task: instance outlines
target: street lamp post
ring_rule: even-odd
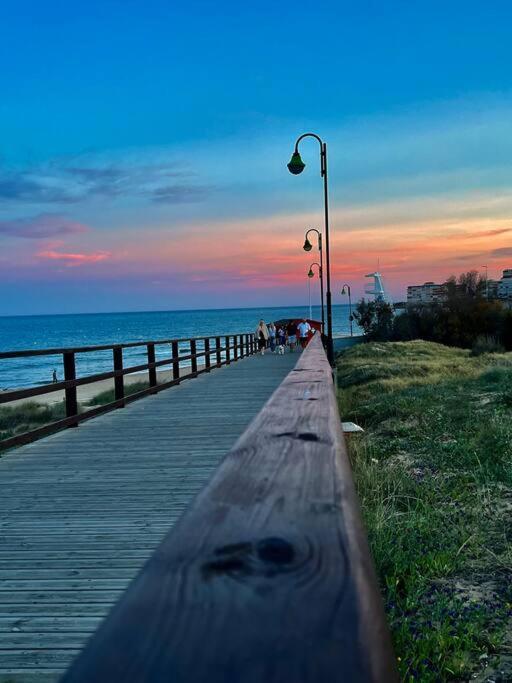
[[[333,336],[332,338],[332,300],[330,282],[330,262],[329,239],[328,187],[327,160],[327,146],[317,134],[313,133],[305,133],[298,138],[290,161],[287,166],[290,172],[295,175],[299,174],[304,170],[305,166],[298,149],[300,141],[307,137],[312,137],[316,139],[320,146],[320,166],[321,176],[324,182],[324,208],[326,263],[326,296],[327,318],[327,353],[330,364],[334,366]]]
[[[310,266],[309,270],[307,274],[309,283],[314,276],[313,266],[318,266],[318,270],[320,281],[322,281],[323,274],[322,271],[322,266],[317,262],[313,262]],[[310,313],[310,320],[311,318],[311,311]],[[311,310],[311,306],[310,304],[310,308]]]
[[[353,334],[353,317],[352,313],[351,294],[351,289],[350,285],[346,284],[344,284],[342,288],[341,294],[344,295],[348,292],[349,306],[349,311],[350,331],[350,335],[352,338]]]
[[[323,275],[323,265],[322,242],[322,237],[320,231],[315,228],[310,228],[305,235],[305,240],[303,248],[306,252],[312,251],[312,245],[308,238],[309,233],[313,232],[317,233],[318,241],[318,246],[320,257],[320,268],[319,272],[321,293],[321,309],[322,329],[322,333],[325,334],[324,306],[324,298]]]
[[[482,268],[485,268],[485,292],[486,300],[488,300],[488,266],[486,265],[482,265]]]

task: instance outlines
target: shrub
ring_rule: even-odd
[[[367,301],[363,298],[357,305],[354,315],[355,320],[362,329],[365,336],[369,341],[386,341],[390,339],[392,331],[394,315],[392,305],[384,301]]]
[[[475,340],[472,346],[471,351],[471,356],[477,356],[481,355],[485,353],[501,353],[505,351],[504,347],[499,343],[495,336],[487,335],[479,335]]]

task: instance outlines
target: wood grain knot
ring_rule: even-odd
[[[274,435],[277,437],[289,437],[294,438],[305,441],[320,442],[321,440],[317,434],[310,432],[299,432],[301,433],[293,432],[284,432]]]
[[[216,577],[223,576],[238,579],[245,579],[249,577],[258,577],[271,578],[281,573],[293,570],[293,565],[297,558],[297,552],[292,543],[280,537],[268,537],[253,543],[249,542],[234,543],[216,548],[212,559],[202,564],[201,573],[204,580],[210,580]]]
[[[270,537],[257,543],[257,552],[260,559],[265,562],[279,564],[288,564],[292,562],[295,556],[295,551],[292,544],[282,538],[276,537]]]

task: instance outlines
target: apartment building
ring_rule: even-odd
[[[508,300],[512,299],[512,269],[505,269],[503,273],[501,280],[498,281],[497,286],[497,297],[500,299],[504,299]]]
[[[407,286],[407,304],[428,304],[446,300],[446,289],[445,285],[432,282],[427,282],[422,285]]]
[[[407,287],[407,303],[413,305],[435,303],[445,301],[447,294],[446,285],[432,282],[427,282],[422,285],[413,285]],[[500,280],[488,280],[486,288],[486,296],[490,301],[495,299],[512,301],[512,269],[505,269]]]

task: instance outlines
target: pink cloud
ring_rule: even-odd
[[[40,259],[63,261],[68,266],[73,266],[82,265],[88,263],[96,263],[111,258],[111,253],[107,251],[97,251],[89,254],[81,253],[74,253],[60,252],[53,250],[46,250],[38,253],[37,255]]]

